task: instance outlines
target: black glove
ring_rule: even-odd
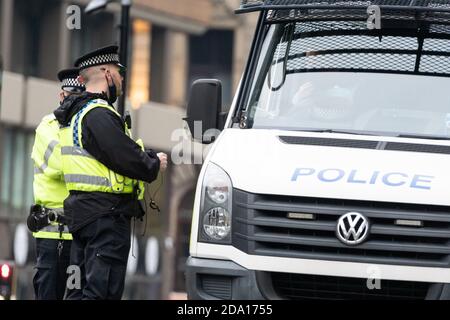
[[[30,231],[33,232],[37,232],[50,224],[47,213],[46,214],[40,205],[32,205],[30,209],[30,213],[27,219],[27,225]]]
[[[154,150],[150,149],[145,149],[145,151],[149,157],[154,159],[158,159],[157,153]]]

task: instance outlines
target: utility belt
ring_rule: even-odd
[[[109,196],[126,201],[138,200],[137,199],[136,192],[134,193],[126,193],[128,194],[122,193],[109,193],[98,191],[84,191],[74,190],[70,190],[69,193],[71,195],[77,195],[94,194],[96,193]]]
[[[99,194],[99,196],[107,197],[111,199],[111,206],[115,207],[109,211],[112,216],[118,216],[122,215],[131,218],[135,218],[142,219],[145,214],[145,206],[143,202],[138,199],[138,193],[136,192],[132,194],[115,194],[96,191],[94,192],[81,191],[75,190],[71,190],[70,193],[71,196]],[[91,200],[91,196],[88,197],[89,201]]]
[[[72,240],[72,237],[68,230],[66,217],[64,215],[64,209],[52,209],[43,207],[39,205],[33,205],[30,210],[29,216],[27,220],[27,225],[30,231],[33,232],[33,236],[36,238],[54,239],[65,240]]]

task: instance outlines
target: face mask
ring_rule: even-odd
[[[115,84],[113,80],[111,85],[110,86],[107,80],[108,85],[109,99],[110,104],[114,104],[116,102],[117,98],[117,89]]]
[[[69,97],[69,95],[65,93],[62,93],[62,96],[60,96],[60,106],[62,105],[67,97]]]

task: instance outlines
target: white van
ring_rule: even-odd
[[[376,1],[376,7],[370,1],[244,0],[238,12],[261,11],[247,67],[226,121],[222,126],[220,81],[212,80],[197,81],[193,86],[186,119],[195,139],[207,144],[213,141],[210,129],[224,129],[215,141],[204,163],[198,182],[193,213],[190,253],[186,271],[188,296],[192,299],[301,299],[305,298],[348,299],[450,299],[450,1],[396,1],[397,6],[390,6],[391,1]],[[203,124],[201,134],[193,134],[196,120]]]

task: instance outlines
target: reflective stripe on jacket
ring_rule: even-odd
[[[138,195],[138,199],[143,199],[144,187],[143,182],[123,176],[111,170],[93,157],[87,150],[83,148],[82,139],[82,123],[85,116],[92,110],[96,108],[106,108],[121,118],[114,108],[108,105],[106,101],[99,99],[90,102],[84,107],[72,118],[70,126],[65,128],[60,129],[61,145],[61,150],[63,169],[66,186],[69,191],[98,192],[121,194],[133,194],[135,191]],[[125,132],[131,139],[131,132],[125,123]],[[141,141],[140,145],[143,150],[143,145]]]

